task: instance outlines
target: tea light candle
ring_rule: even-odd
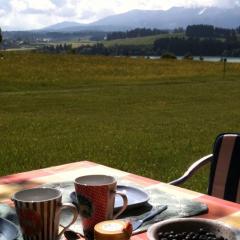
[[[94,234],[95,240],[129,240],[132,234],[132,226],[130,222],[129,221],[117,220],[112,220],[108,221],[105,221],[97,224],[94,229]]]

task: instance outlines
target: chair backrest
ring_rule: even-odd
[[[211,165],[209,182],[208,193],[210,195],[227,200],[240,203],[240,134],[233,134],[228,133],[222,134],[217,137],[214,145],[213,152],[213,159]]]

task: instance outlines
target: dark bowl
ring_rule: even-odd
[[[0,239],[7,240],[12,240],[16,239],[19,235],[19,232],[15,224],[14,224],[6,219],[2,218],[0,218]]]
[[[200,229],[198,228],[203,228],[210,232],[212,232],[218,237],[222,236],[226,239],[231,240],[240,240],[239,230],[236,229],[223,223],[213,220],[209,220],[197,218],[175,218],[177,219],[172,219],[160,222],[153,225],[148,229],[147,235],[149,240],[158,240],[158,233],[161,232],[167,232],[174,231],[175,233],[188,232],[196,232]]]

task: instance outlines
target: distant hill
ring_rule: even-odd
[[[65,21],[65,22],[58,23],[47,27],[42,29],[42,30],[49,31],[61,31],[65,29],[76,27],[80,27],[85,25],[83,24],[82,24],[75,22],[69,22]]]
[[[235,28],[240,25],[240,7],[233,8],[229,9],[218,8],[214,7],[208,8],[189,8],[175,7],[166,11],[158,10],[135,10],[125,13],[113,16],[110,16],[91,24],[94,25],[107,25],[111,24],[113,26],[129,26],[129,28],[143,27],[150,28],[171,29],[179,27],[185,27],[192,24],[210,24],[215,26],[231,28]]]
[[[204,8],[192,8],[174,7],[166,11],[160,10],[134,10],[121,14],[110,16],[89,24],[82,24],[74,22],[65,22],[56,24],[48,27],[42,30],[55,31],[81,31],[85,30],[110,31],[122,31],[139,27],[166,29],[172,29],[180,27],[185,27],[192,24],[208,24],[213,25],[218,27],[235,28],[240,26],[240,7],[238,7],[227,9],[214,7]]]
[[[127,26],[121,26],[103,25],[95,25],[94,23],[92,24],[83,24],[75,22],[61,22],[47,27],[42,29],[41,30],[41,31],[67,32],[87,31],[106,31],[104,32],[111,31],[125,31],[129,29],[129,27]]]

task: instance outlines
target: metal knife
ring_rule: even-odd
[[[161,213],[167,209],[169,207],[166,205],[164,205],[159,208],[151,211],[147,216],[140,220],[134,220],[132,221],[133,231],[137,230],[140,226],[142,226],[143,223],[147,221],[152,219],[153,218],[157,215]]]

